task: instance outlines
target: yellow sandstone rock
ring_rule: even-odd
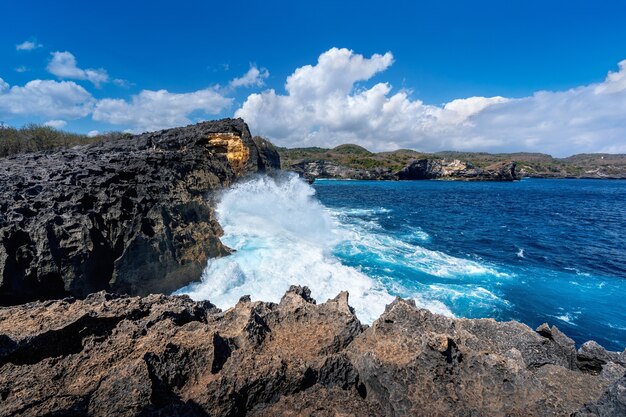
[[[232,166],[235,172],[239,174],[243,171],[249,158],[250,154],[248,147],[244,143],[241,137],[234,133],[213,133],[208,135],[208,141],[209,147],[214,153],[221,154],[225,154],[229,162]]]

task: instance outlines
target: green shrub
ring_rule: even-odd
[[[0,125],[0,157],[4,157],[16,154],[42,151],[61,148],[66,148],[74,146],[128,137],[132,135],[119,132],[111,132],[102,134],[92,137],[85,135],[61,131],[51,127],[33,124],[29,124],[19,128],[10,127],[5,125]]]

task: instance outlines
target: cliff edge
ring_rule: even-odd
[[[70,295],[81,297],[102,290],[138,295],[173,291],[199,278],[208,258],[226,255],[231,251],[220,242],[221,229],[215,218],[210,197],[214,192],[228,186],[238,178],[247,174],[281,168],[278,153],[269,142],[253,138],[242,119],[225,119],[62,150],[19,155],[0,159],[0,305],[16,304],[39,299],[59,298]]]

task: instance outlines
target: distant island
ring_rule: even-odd
[[[297,172],[309,180],[317,178],[372,179],[386,180],[397,179],[433,179],[490,180],[511,180],[523,177],[546,178],[563,178],[626,179],[626,154],[579,154],[564,158],[555,158],[549,155],[540,153],[501,153],[495,154],[480,152],[457,152],[451,151],[427,153],[406,149],[374,153],[356,144],[344,144],[331,149],[318,147],[296,148],[279,147],[282,169]],[[426,174],[425,178],[418,177]]]

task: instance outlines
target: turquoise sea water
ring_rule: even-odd
[[[519,320],[534,328],[544,322],[556,325],[580,343],[592,338],[613,351],[626,348],[626,181],[594,180],[547,180],[531,179],[510,183],[424,181],[406,182],[378,182],[317,180],[313,187],[290,175],[277,180],[260,177],[237,186],[219,197],[218,216],[225,231],[224,242],[238,251],[233,256],[209,262],[201,283],[180,290],[196,298],[206,298],[223,307],[233,305],[242,294],[251,294],[254,299],[278,301],[290,284],[308,285],[319,302],[334,296],[341,290],[349,290],[351,303],[362,321],[371,322],[396,295],[415,299],[418,305],[443,314],[461,317],[491,317],[500,320]]]

